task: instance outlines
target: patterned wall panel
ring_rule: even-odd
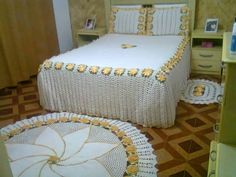
[[[83,28],[84,25],[87,18],[92,18],[95,14],[96,16],[96,25],[97,27],[101,27],[105,26],[105,9],[104,0],[69,0],[70,10],[71,22],[72,26],[73,38],[75,46],[76,46],[76,31],[81,28]]]
[[[232,29],[233,23],[236,16],[236,0],[197,0],[196,15],[196,27],[199,28],[204,28],[205,22],[207,18],[218,18],[219,20],[219,27],[220,29],[224,29],[227,31],[231,31]]]
[[[231,31],[234,20],[234,17],[236,17],[236,0],[195,0],[197,1],[196,8],[196,20],[195,27],[198,28],[204,28],[205,22],[207,18],[219,18],[219,28],[224,29],[227,31]],[[74,36],[74,42],[76,45],[76,40],[75,36],[76,30],[82,27],[83,27],[86,18],[93,17],[96,13],[97,21],[97,26],[101,26],[99,27],[105,26],[105,15],[104,0],[69,0],[70,4],[70,8],[72,27],[73,32]]]

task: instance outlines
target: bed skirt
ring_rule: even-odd
[[[171,71],[167,76],[165,82],[158,82],[155,77],[146,78],[138,74],[134,77],[131,77],[124,74],[123,76],[117,76],[112,73],[109,76],[100,74],[91,74],[87,72],[79,73],[77,71],[57,70],[51,70],[41,69],[38,75],[38,86],[41,106],[45,109],[52,111],[64,111],[106,118],[107,117],[117,119],[124,121],[130,121],[148,127],[158,127],[166,128],[174,125],[177,102],[179,101],[181,93],[186,86],[190,68],[190,58],[189,45],[187,45],[180,61]]]

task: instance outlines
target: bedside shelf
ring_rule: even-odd
[[[105,28],[96,28],[92,30],[84,29],[79,29],[77,32],[77,38],[78,46],[80,47],[84,45],[88,44],[94,40],[98,39],[100,37],[106,33]]]
[[[221,72],[221,65],[222,51],[223,35],[223,31],[220,31],[216,33],[209,33],[205,32],[202,30],[195,30],[192,32],[191,45],[192,49],[191,68],[192,73],[205,74],[211,74],[220,76]],[[211,42],[213,45],[213,47],[203,47],[201,46],[202,42]]]

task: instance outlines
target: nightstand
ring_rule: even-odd
[[[222,51],[223,35],[223,31],[220,31],[216,33],[210,33],[205,32],[202,30],[195,30],[192,32],[192,36],[191,45],[192,46],[191,71],[192,73],[205,74],[211,74],[220,76],[221,72],[221,65]],[[202,45],[203,41],[207,47],[203,47]]]
[[[78,46],[80,47],[93,41],[94,40],[98,39],[101,36],[105,34],[105,28],[96,28],[92,30],[85,29],[81,29],[77,31],[77,38]]]

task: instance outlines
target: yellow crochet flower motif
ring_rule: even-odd
[[[205,86],[201,84],[197,85],[194,89],[193,94],[195,96],[202,96],[204,94],[205,90]]]
[[[136,153],[136,147],[133,145],[128,146],[126,147],[126,151],[129,153]]]
[[[166,79],[166,77],[164,73],[159,73],[156,75],[156,79],[161,82],[164,82]]]
[[[153,70],[149,68],[145,68],[144,70],[143,68],[142,75],[144,77],[150,77],[152,75],[153,71]]]
[[[91,66],[89,71],[90,71],[91,74],[97,74],[97,73],[99,69],[99,67],[97,66]]]
[[[23,124],[22,129],[24,129],[24,130],[32,128],[32,125],[24,125]]]
[[[131,69],[128,71],[128,75],[132,76],[136,76],[138,73],[138,69],[134,68],[135,69]]]
[[[90,120],[87,118],[82,118],[78,120],[80,121],[79,122],[86,124],[90,123]]]
[[[125,70],[124,68],[116,68],[114,74],[117,76],[122,76],[124,74]]]
[[[186,6],[185,6],[181,8],[181,13],[187,14],[188,12],[189,14],[189,8]]]
[[[69,71],[72,71],[74,69],[75,65],[76,64],[72,64],[70,63],[66,65],[66,69]]]
[[[71,120],[73,122],[79,122],[79,118],[77,117],[72,117]]]
[[[10,131],[9,135],[10,133],[10,136],[13,136],[19,134],[21,131],[21,129],[17,128],[15,129],[11,131]]]
[[[100,122],[100,125],[106,128],[110,127],[109,126],[109,123],[107,122]]]
[[[81,73],[85,72],[87,67],[87,65],[81,64],[80,64],[77,69],[78,72]]]
[[[142,22],[140,23],[144,22],[145,18],[144,16],[139,16],[139,22]]]
[[[148,15],[153,15],[156,11],[156,9],[154,8],[148,8]]]
[[[127,168],[126,173],[129,175],[134,175],[138,172],[138,168],[137,165],[129,165]]]
[[[187,28],[185,24],[181,24],[180,27],[181,30],[185,30]]]
[[[101,121],[99,120],[98,120],[95,119],[90,122],[94,125],[99,125]]]
[[[53,63],[53,62],[46,60],[43,65],[45,66],[43,67],[47,70],[51,68]]]
[[[58,121],[54,119],[48,119],[47,122],[47,124],[52,124]]]
[[[116,13],[120,10],[118,8],[114,7],[112,7],[112,12],[114,13]]]
[[[116,132],[117,137],[121,138],[125,136],[126,135],[124,131],[118,131],[120,132]]]
[[[146,29],[144,28],[146,27],[142,24],[138,24],[138,27],[137,27],[139,31]]]
[[[153,16],[148,16],[147,21],[149,23],[153,22]]]
[[[141,14],[145,14],[146,13],[146,9],[144,8],[140,8],[139,13]]]
[[[128,156],[128,161],[132,164],[137,162],[139,158],[138,159],[138,155],[132,155]]]
[[[57,70],[61,70],[63,66],[64,63],[62,62],[59,62],[55,63],[55,69]]]
[[[115,131],[114,132],[119,130],[120,129],[116,126],[114,125],[113,124],[110,128],[111,131]]]
[[[178,35],[183,36],[187,35],[188,34],[184,31],[180,31],[178,34]]]
[[[185,15],[182,15],[181,18],[181,22],[188,22],[189,20],[189,16]]]
[[[60,158],[56,156],[50,156],[48,160],[47,161],[48,164],[57,164],[60,160]]]
[[[105,67],[102,69],[102,73],[105,75],[109,75],[111,73],[112,69],[111,67]]]
[[[59,118],[59,121],[62,122],[67,122],[68,120],[68,118],[66,117],[63,117]]]
[[[41,127],[43,124],[43,122],[42,121],[38,121],[33,124],[37,127]]]
[[[132,144],[133,143],[131,138],[127,137],[125,137],[122,139],[122,143],[127,146],[128,145]]]

